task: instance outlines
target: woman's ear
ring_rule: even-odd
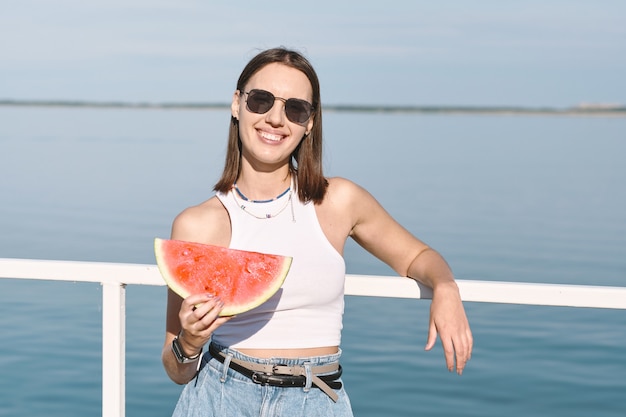
[[[313,127],[314,123],[314,115],[312,115],[309,119],[306,125],[306,131],[305,136],[308,136],[310,133]]]
[[[239,121],[240,96],[241,97],[239,89],[238,91],[237,89],[234,93],[231,105],[231,111],[232,117],[233,117]]]

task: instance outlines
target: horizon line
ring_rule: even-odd
[[[582,103],[576,106],[564,107],[538,106],[490,106],[468,105],[367,105],[345,104],[324,104],[324,111],[375,113],[422,113],[426,114],[441,113],[474,114],[520,114],[527,115],[532,114],[559,115],[602,116],[611,116],[626,117],[626,105],[594,103]],[[57,107],[110,108],[180,110],[205,110],[230,109],[230,103],[182,102],[151,102],[71,100],[34,100],[0,99],[0,106],[9,107]]]

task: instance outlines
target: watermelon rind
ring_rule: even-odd
[[[155,238],[154,247],[157,266],[168,287],[183,299],[193,294],[207,292],[220,297],[225,304],[219,316],[230,316],[240,314],[260,306],[275,294],[282,286],[291,266],[292,258],[287,256],[259,253],[179,240]],[[275,267],[273,271],[268,271],[271,267]]]

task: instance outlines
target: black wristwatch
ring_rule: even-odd
[[[182,347],[179,341],[179,336],[176,336],[172,342],[172,351],[175,357],[179,363],[189,363],[199,359],[202,354],[202,348],[199,353],[191,357],[186,356]]]

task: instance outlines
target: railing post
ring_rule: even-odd
[[[102,283],[103,293],[102,326],[102,417],[125,417],[125,307],[125,284],[119,283]]]

